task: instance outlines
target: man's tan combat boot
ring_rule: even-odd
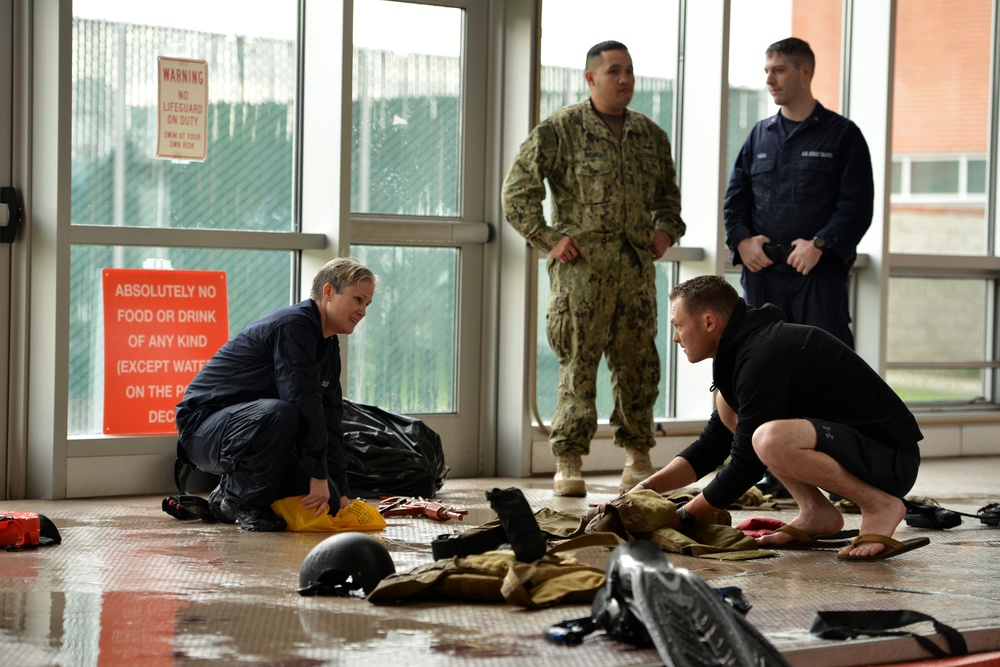
[[[554,496],[586,497],[586,486],[581,474],[582,464],[582,456],[578,453],[564,453],[558,457],[556,464],[556,472],[554,476],[553,490]]]
[[[637,484],[641,481],[645,480],[656,472],[651,463],[648,450],[639,450],[630,448],[626,448],[626,462],[621,476],[620,493],[625,493],[629,491]]]

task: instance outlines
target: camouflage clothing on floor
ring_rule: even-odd
[[[537,126],[522,146],[504,182],[503,203],[507,220],[534,248],[547,253],[564,235],[573,238],[582,256],[566,264],[549,257],[551,290],[546,323],[549,342],[560,361],[558,400],[550,441],[554,455],[574,451],[586,454],[596,429],[596,375],[602,353],[608,359],[615,407],[611,419],[617,445],[643,450],[655,444],[651,430],[660,374],[660,359],[656,347],[657,309],[652,251],[653,230],[664,231],[676,243],[685,231],[669,142],[664,132],[647,116],[627,110],[620,143],[588,100],[560,110]],[[546,224],[542,211],[546,180],[552,193],[552,225]]]

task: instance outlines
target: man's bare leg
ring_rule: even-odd
[[[796,500],[801,512],[787,524],[813,536],[824,535],[838,531],[843,528],[843,516],[816,487],[790,479],[787,484],[785,479],[780,480]],[[731,431],[735,430],[739,418],[720,393],[716,393],[716,406],[722,421]],[[795,539],[786,533],[777,533],[757,539],[760,544],[783,544]]]
[[[799,504],[801,513],[789,524],[813,536],[838,530],[843,524],[843,518],[839,516],[839,526],[827,531],[831,523],[830,511],[840,514],[823,495],[818,486],[850,499],[860,508],[862,517],[861,534],[874,534],[891,537],[904,517],[906,510],[900,499],[890,495],[860,480],[829,456],[816,450],[816,432],[811,422],[801,419],[768,422],[757,429],[753,437],[753,446],[759,457],[782,481]],[[883,544],[873,543],[842,549],[840,555],[869,556],[882,552],[885,548]],[[772,544],[789,539],[782,535],[776,537]]]
[[[779,479],[799,506],[799,514],[787,523],[813,537],[830,534],[842,530],[844,523],[843,516],[817,487],[783,475],[772,468],[772,473]],[[757,538],[760,545],[775,545],[788,543],[796,538],[786,533],[775,533]]]

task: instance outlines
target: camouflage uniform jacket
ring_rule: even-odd
[[[586,256],[588,248],[596,249],[611,236],[625,236],[641,257],[651,256],[651,237],[654,229],[667,232],[675,244],[686,230],[680,215],[680,199],[668,137],[652,120],[638,112],[626,111],[623,127],[623,140],[619,142],[588,100],[562,108],[538,125],[523,144],[506,177],[503,188],[503,208],[508,221],[534,248],[546,253],[565,235],[571,236]],[[552,226],[546,225],[542,210],[546,178],[552,193]]]

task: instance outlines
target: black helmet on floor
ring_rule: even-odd
[[[382,579],[395,572],[395,567],[386,547],[379,541],[367,534],[355,532],[344,532],[327,538],[315,546],[304,559],[300,569],[298,593],[304,596],[347,596],[360,589],[367,596]]]

